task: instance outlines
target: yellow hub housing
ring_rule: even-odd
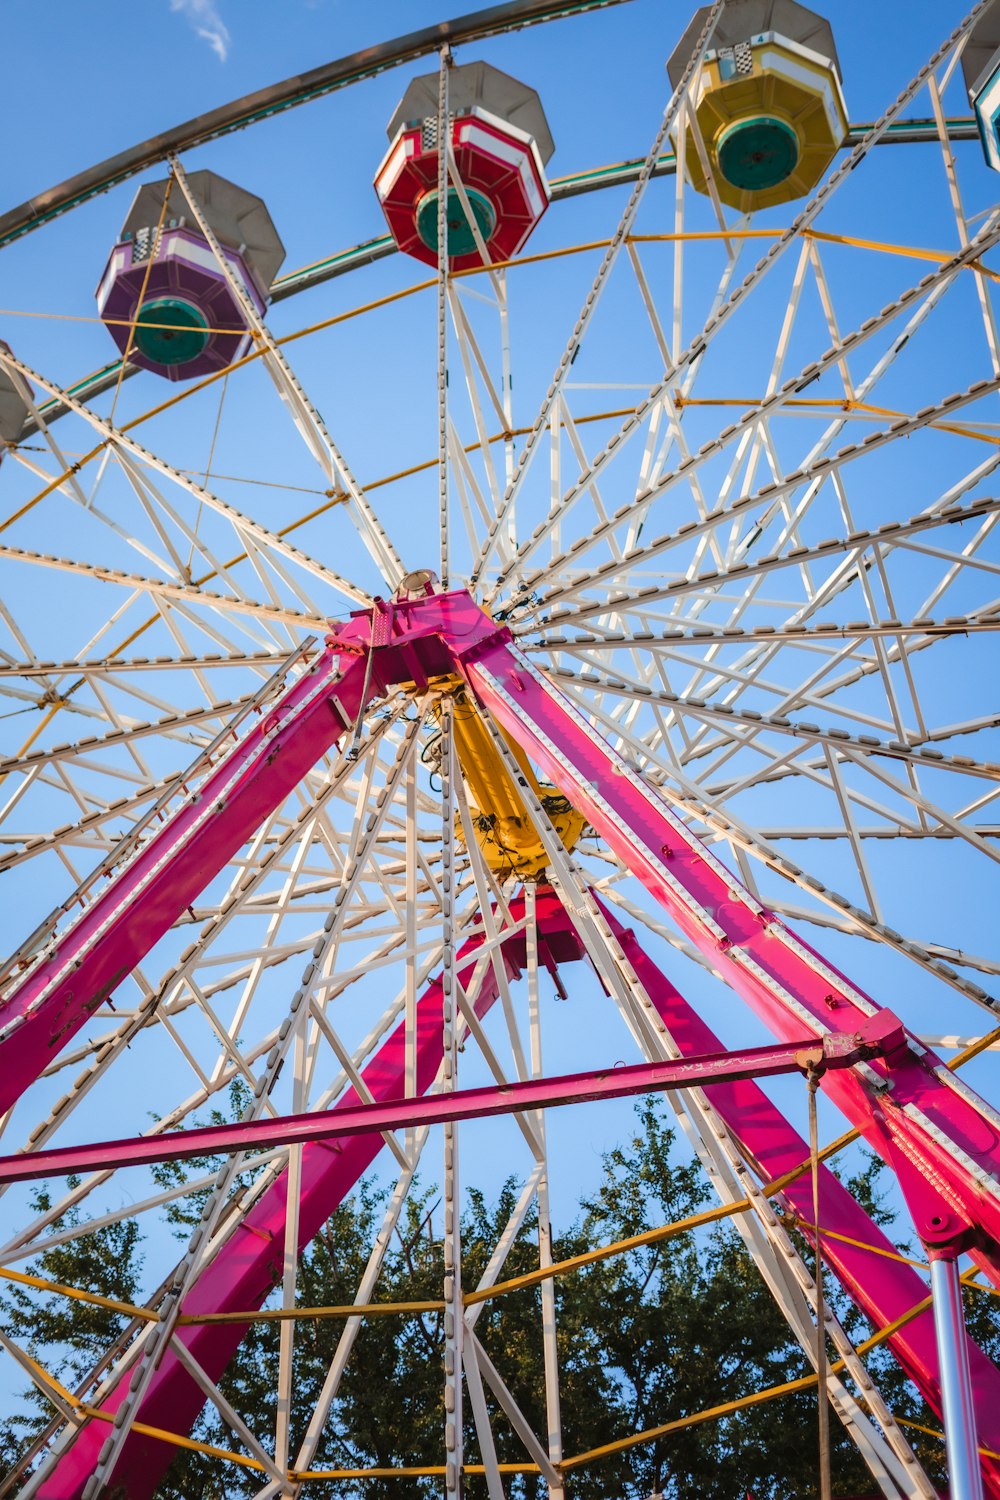
[[[468,795],[475,837],[488,867],[501,877],[515,875],[528,881],[542,875],[549,862],[539,835],[475,705],[463,690],[455,695],[453,719],[455,750]],[[572,851],[587,824],[584,818],[556,788],[538,781],[523,750],[504,734],[505,740],[547,814],[564,846]]]

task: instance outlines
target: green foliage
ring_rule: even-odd
[[[158,1188],[163,1191],[181,1187],[194,1176],[214,1175],[222,1164],[222,1157],[191,1157],[185,1161],[168,1161],[152,1164],[151,1173]],[[186,1242],[199,1220],[210,1189],[204,1188],[169,1201],[164,1208],[165,1220],[178,1240]],[[237,1078],[227,1087],[228,1107],[226,1111],[213,1109],[207,1118],[197,1116],[193,1123],[198,1126],[227,1124],[243,1118],[251,1101],[250,1091],[242,1078]],[[254,1177],[251,1171],[237,1178],[235,1190],[248,1187]]]
[[[730,1222],[596,1262],[556,1282],[562,1426],[566,1454],[577,1454],[806,1374],[809,1366],[752,1262],[734,1225]],[[808,1497],[818,1492],[816,1394],[806,1392],[667,1434],[571,1471],[567,1485],[569,1500],[673,1500]],[[368,1318],[360,1326],[313,1464],[317,1468],[418,1466],[441,1462],[443,1317],[436,1314]],[[708,1201],[708,1186],[697,1164],[679,1160],[659,1103],[640,1105],[634,1139],[605,1156],[603,1180],[552,1249],[559,1260],[695,1213]],[[14,1289],[0,1295],[0,1316],[16,1338],[65,1380],[78,1381],[123,1325],[115,1315]],[[351,1303],[387,1206],[382,1189],[365,1181],[327,1222],[301,1259],[298,1301],[309,1308]],[[482,1304],[475,1334],[536,1432],[547,1432],[539,1289],[534,1286]],[[444,1278],[439,1193],[429,1186],[411,1191],[386,1254],[376,1296],[385,1301],[438,1300]],[[45,1251],[35,1264],[39,1274],[129,1301],[139,1296],[141,1257],[136,1227],[123,1223]],[[276,1412],[279,1325],[253,1324],[220,1387],[251,1428],[266,1432]],[[346,1327],[341,1318],[297,1322],[291,1452],[298,1448]],[[470,1190],[461,1225],[465,1286],[476,1286],[519,1199],[519,1185],[510,1178],[492,1201]],[[261,1477],[235,1466],[220,1479],[220,1462],[180,1450],[157,1500],[211,1500],[255,1494]],[[440,1480],[371,1480],[307,1485],[304,1494],[384,1500],[440,1492]],[[874,1485],[836,1418],[831,1423],[834,1494],[869,1493]],[[879,1385],[896,1411],[936,1425],[884,1349],[869,1357]],[[514,1240],[501,1275],[513,1277],[538,1268],[537,1218],[531,1210]],[[882,1223],[892,1221],[880,1199],[879,1164],[872,1160],[848,1186]],[[496,1403],[488,1396],[499,1461],[523,1464],[525,1452]],[[996,1358],[1000,1343],[985,1297],[969,1303],[970,1325]],[[239,1446],[210,1407],[194,1435],[221,1448]],[[545,1492],[541,1480],[528,1474],[506,1482],[511,1500],[533,1500]],[[857,1340],[870,1331],[842,1294],[831,1292],[836,1310]],[[9,1456],[42,1415],[0,1426]],[[173,1205],[173,1226],[182,1235],[200,1206],[196,1195]],[[208,1161],[161,1171],[164,1187],[215,1164]],[[468,1398],[465,1408],[467,1462],[481,1459]],[[929,1438],[920,1453],[932,1474],[940,1474],[942,1449]],[[468,1500],[486,1500],[485,1480],[471,1475],[464,1486]]]
[[[72,1391],[122,1334],[128,1322],[124,1316],[94,1304],[70,1300],[57,1294],[45,1295],[17,1283],[5,1283],[0,1299],[0,1326],[30,1356]],[[124,1220],[50,1247],[24,1269],[30,1274],[121,1302],[135,1302],[141,1297],[141,1238],[136,1221]],[[26,1393],[25,1409],[0,1422],[0,1467],[5,1474],[52,1417],[52,1406],[33,1384]],[[52,1237],[83,1222],[79,1208],[73,1206],[50,1226]],[[47,1186],[32,1193],[32,1207],[39,1216],[51,1212],[52,1198]],[[80,1181],[72,1176],[66,1185],[72,1190]]]

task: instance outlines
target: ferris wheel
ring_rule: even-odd
[[[86,1304],[89,1294],[27,1275],[38,1252],[131,1219],[149,1236],[178,1201],[200,1205],[179,1261],[151,1259],[148,1295],[76,1392],[0,1329],[4,1355],[51,1403],[51,1420],[4,1491],[43,1499],[152,1494],[207,1403],[234,1437],[232,1450],[200,1444],[225,1478],[237,1461],[267,1497],[322,1494],[348,1475],[325,1456],[341,1383],[364,1319],[396,1312],[379,1282],[387,1247],[421,1176],[442,1181],[443,1335],[441,1446],[418,1473],[457,1497],[471,1474],[500,1500],[513,1467],[560,1500],[604,1451],[569,1452],[561,1431],[557,1285],[579,1267],[552,1260],[551,1202],[576,1169],[563,1106],[663,1093],[719,1200],[703,1222],[729,1217],[816,1373],[821,1419],[844,1424],[883,1495],[933,1498],[936,1489],[789,1231],[794,1223],[944,1424],[952,1497],[1000,1495],[1000,1372],[964,1333],[961,1286],[1000,1287],[1000,1116],[990,1103],[1000,748],[996,679],[1000,345],[997,328],[1000,9],[946,12],[935,48],[897,82],[877,119],[853,124],[847,38],[796,0],[716,0],[679,26],[655,4],[642,17],[662,85],[644,157],[554,174],[566,145],[543,78],[517,72],[518,51],[544,32],[591,59],[642,0],[510,0],[245,97],[109,160],[0,218],[4,255],[52,255],[104,233],[95,310],[69,270],[59,340],[11,317],[0,350],[1,871],[7,876],[0,1014],[2,1277]],[[302,1440],[292,1441],[302,1251],[372,1169],[388,1184],[367,1259]],[[342,250],[322,242],[268,130],[300,142],[347,120],[371,79],[400,102],[344,171],[372,180],[365,232]],[[546,1431],[533,1427],[475,1330],[482,1309],[508,1293],[511,1243],[537,1217],[536,1338],[544,1353]],[[928,1275],[896,1248],[825,1162],[858,1136],[887,1163],[928,1259]],[[262,1309],[281,1319],[275,1405],[252,1431],[219,1390],[229,1361]],[[511,1170],[524,1186],[476,1281],[465,1272],[459,1223],[463,1190]],[[210,1156],[223,1164],[163,1185],[149,1167]],[[517,1434],[520,1464],[497,1461],[497,1424]],[[299,201],[301,222],[284,227],[276,202]],[[310,262],[284,270],[290,240]]]

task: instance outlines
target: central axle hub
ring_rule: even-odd
[[[446,594],[431,592],[430,574],[412,575],[422,581],[419,589],[388,602],[376,599],[373,611],[358,612],[351,624],[331,640],[334,649],[347,647],[353,652],[372,651],[372,678],[386,690],[406,686],[417,692],[431,686],[452,696],[455,751],[469,802],[474,836],[488,867],[502,878],[538,879],[549,865],[549,857],[521,793],[511,777],[476,700],[463,678],[454,671],[455,654],[443,646],[442,630],[453,640],[456,628],[469,643],[462,654],[473,660],[479,647],[510,631],[495,622],[464,590]],[[539,781],[523,749],[499,729],[529,788],[540,802],[564,848],[572,851],[587,826],[585,818],[553,784]],[[441,738],[437,736],[423,756],[435,771],[441,763]],[[456,836],[466,842],[460,820]]]
[[[453,723],[455,752],[468,796],[475,838],[487,864],[501,879],[513,874],[525,880],[539,878],[549,863],[548,854],[518,788],[514,785],[479,709],[459,678],[455,679]],[[539,782],[524,751],[503,730],[499,731],[566,850],[574,848],[587,824],[565,796],[549,783]],[[432,760],[441,743],[440,736],[432,745],[425,759]],[[460,822],[456,834],[463,843],[464,833]]]

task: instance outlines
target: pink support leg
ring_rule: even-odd
[[[103,887],[77,919],[60,934],[59,941],[9,984],[0,1002],[0,1114],[6,1111],[151,949],[196,897],[350,726],[363,704],[365,662],[362,655],[346,655],[341,662],[329,648],[284,692],[212,770],[191,796]]]
[[[280,1281],[286,1208],[286,1179],[283,1173],[239,1225],[184,1300],[182,1314],[258,1309]],[[300,1248],[304,1248],[355,1186],[383,1147],[379,1134],[364,1134],[327,1144],[317,1142],[303,1147],[299,1232]],[[136,1414],[139,1422],[181,1434],[189,1432],[205,1402],[205,1396],[173,1353],[167,1353]],[[39,1500],[79,1500],[110,1430],[108,1423],[92,1418],[61,1454],[37,1491]],[[110,1484],[132,1500],[148,1500],[177,1452],[176,1448],[134,1430],[129,1436]],[[184,1325],[177,1333],[212,1379],[219,1380],[246,1332],[246,1324]],[[417,1093],[424,1093],[433,1082],[441,1057],[442,989],[436,980],[417,1003]],[[361,1074],[376,1100],[399,1098],[404,1094],[405,1026],[401,1022]],[[470,983],[481,938],[472,938],[459,951],[456,967],[461,984]],[[522,931],[503,946],[503,958],[509,977],[517,973],[524,960],[525,939]],[[484,1016],[497,996],[496,980],[491,965],[487,970],[474,1008]],[[567,928],[556,911],[552,930],[561,955],[567,954]],[[114,1412],[125,1398],[127,1387],[123,1381],[102,1403],[102,1409]],[[538,905],[544,916],[559,905],[551,894]],[[345,1109],[361,1102],[353,1089],[340,1102]],[[515,919],[524,914],[514,902]]]
[[[579,710],[535,667],[504,632],[495,631],[459,648],[459,664],[476,697],[581,812],[685,934],[780,1040],[790,1040],[802,1033],[861,1030],[878,1009],[870,999],[763,907],[674,814],[660,793],[647,783],[593,730]],[[908,1157],[931,1187],[927,1197],[934,1211],[914,1216],[918,1233],[927,1240],[976,1229],[975,1258],[1000,1286],[1000,1115],[944,1067],[940,1060],[909,1033],[896,1056],[826,1076],[822,1087],[877,1152],[894,1164],[897,1155]]]
[[[821,1237],[822,1256],[850,1296],[876,1329],[887,1325],[929,1296],[927,1285],[913,1268],[892,1258],[896,1248],[830,1170],[820,1164],[820,1220],[828,1238]],[[778,1178],[808,1158],[808,1146],[754,1082],[709,1083],[704,1092],[765,1180]],[[691,1055],[719,1047],[721,1042],[642,949],[636,937],[599,901],[607,920],[682,1055]],[[888,1339],[894,1356],[935,1412],[942,1415],[942,1396],[933,1312],[929,1307]],[[981,1446],[1000,1452],[1000,1371],[967,1336],[975,1414]],[[782,1191],[780,1198],[809,1237],[813,1216],[811,1175],[805,1174]],[[991,1496],[1000,1497],[1000,1461],[982,1458],[983,1480]]]

